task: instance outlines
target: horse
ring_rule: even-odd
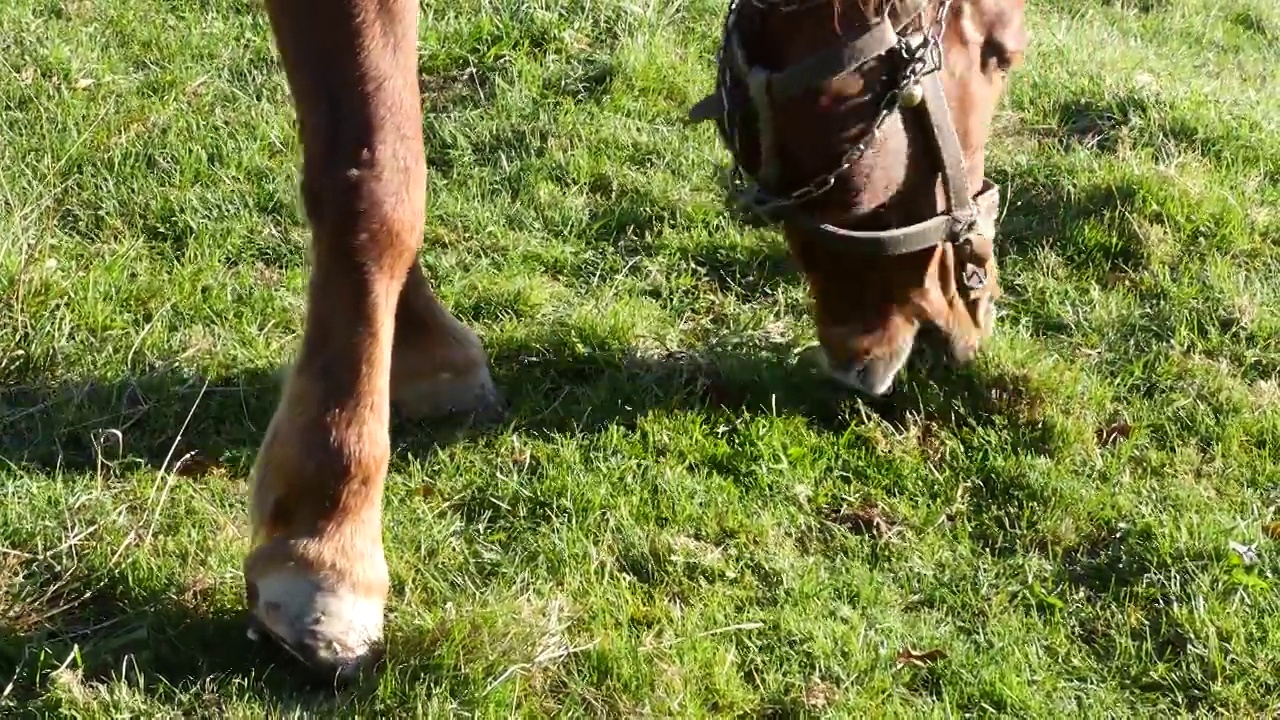
[[[294,104],[302,157],[300,189],[310,234],[311,265],[302,340],[252,468],[249,516],[253,539],[243,567],[251,636],[271,638],[314,669],[342,681],[353,679],[383,656],[384,613],[390,583],[382,539],[382,496],[389,460],[391,407],[422,420],[457,414],[500,418],[506,408],[482,342],[435,297],[417,258],[424,233],[427,178],[416,60],[417,0],[266,0],[269,23]],[[810,289],[823,365],[835,379],[870,396],[888,393],[924,324],[943,330],[952,360],[966,363],[992,331],[999,289],[994,244],[1000,190],[984,176],[985,147],[1007,75],[1026,52],[1024,0],[729,0],[717,62],[716,90],[688,112],[692,122],[712,120],[734,159],[729,189],[744,206],[780,227]]]

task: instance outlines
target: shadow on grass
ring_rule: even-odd
[[[640,354],[623,346],[581,347],[568,331],[526,345],[493,347],[492,362],[495,378],[512,407],[503,425],[478,428],[452,423],[424,424],[393,418],[392,441],[412,451],[426,451],[476,432],[596,433],[613,426],[632,428],[641,417],[656,412],[766,413],[804,416],[819,430],[841,432],[868,410],[899,426],[916,417],[941,425],[989,422],[1013,413],[1027,421],[1026,413],[1013,405],[1030,403],[1018,377],[990,377],[977,368],[948,368],[923,347],[913,356],[900,389],[886,398],[865,399],[832,383],[785,344],[762,344]],[[246,473],[278,400],[282,371],[261,368],[207,380],[179,372],[164,372],[137,378],[45,385],[30,383],[0,391],[0,460],[42,472],[90,472],[129,463],[155,470],[169,468],[190,453]],[[1030,429],[1023,437],[1027,449],[1051,445],[1041,429]]]
[[[1011,256],[1026,256],[1038,250],[1053,252],[1075,275],[1096,283],[1108,283],[1146,268],[1151,262],[1151,238],[1144,235],[1128,214],[1143,195],[1143,189],[1136,179],[1099,183],[1080,188],[1068,188],[1054,182],[1051,177],[1026,177],[1010,188],[1007,212],[1002,219],[998,247]]]
[[[1064,550],[1054,582],[1086,597],[1089,610],[1072,613],[1066,620],[1074,636],[1101,662],[1113,665],[1120,673],[1117,679],[1130,690],[1159,697],[1176,697],[1184,710],[1196,711],[1213,700],[1214,663],[1193,648],[1197,631],[1187,613],[1179,608],[1186,601],[1176,579],[1190,568],[1202,568],[1227,565],[1227,557],[1203,547],[1179,545],[1162,536],[1156,527],[1142,521],[1133,526],[1108,521],[1077,544]]]
[[[701,246],[689,262],[720,292],[745,303],[757,302],[779,290],[785,282],[805,282],[797,265],[779,234],[768,242],[744,247],[729,248],[722,245]]]
[[[511,416],[503,426],[470,430],[592,434],[618,427],[631,428],[646,415],[663,412],[701,412],[726,415],[771,414],[802,416],[817,430],[839,434],[871,411],[899,429],[920,422],[932,427],[1000,427],[1017,451],[1039,454],[1053,452],[1052,428],[1036,412],[1023,378],[989,375],[978,369],[949,369],[918,352],[907,369],[910,379],[887,399],[863,400],[838,387],[795,358],[790,346],[761,344],[704,348],[695,352],[638,353],[626,347],[583,347],[569,340],[571,333],[551,334],[530,344],[493,348],[495,377],[511,403]],[[99,472],[106,466],[167,469],[191,455],[227,466],[233,474],[246,475],[278,399],[282,374],[275,368],[251,368],[229,375],[202,379],[174,369],[146,375],[62,383],[27,381],[0,391],[0,463],[56,475]],[[182,589],[141,588],[127,576],[113,574],[76,578],[55,567],[33,575],[92,589],[70,612],[52,614],[47,621],[0,627],[0,653],[30,672],[19,671],[17,692],[35,695],[48,679],[50,658],[64,659],[77,645],[82,649],[82,670],[94,681],[136,672],[145,687],[188,687],[207,679],[252,681],[285,699],[300,676],[291,662],[279,671],[268,660],[272,653],[244,638],[244,618],[235,613],[209,615],[177,599]],[[754,301],[795,272],[783,244],[772,241],[754,252],[722,251],[712,244],[698,247],[690,259],[721,292]],[[600,216],[597,243],[616,243],[630,237],[618,250],[647,253],[654,228],[674,221],[675,213],[653,213],[662,203],[647,197]],[[424,453],[466,435],[452,425],[426,426],[395,420],[392,444],[404,453]]]
[[[335,689],[300,668],[294,659],[275,645],[251,641],[247,636],[244,612],[198,609],[189,587],[159,583],[141,586],[117,566],[86,574],[73,560],[66,563],[38,559],[23,574],[22,586],[6,588],[7,594],[21,598],[0,626],[0,665],[14,669],[6,672],[7,701],[56,713],[62,697],[71,696],[83,701],[104,690],[102,683],[122,683],[155,700],[201,704],[201,711],[215,711],[227,701],[226,692],[250,686],[283,709],[295,711],[332,704]],[[8,548],[11,552],[24,553],[24,548]]]
[[[987,374],[977,368],[952,370],[920,354],[908,367],[909,380],[892,396],[871,402],[853,396],[793,359],[791,347],[769,345],[641,355],[624,348],[574,349],[566,340],[549,340],[534,346],[495,347],[494,366],[499,384],[507,392],[512,412],[506,424],[481,431],[591,434],[632,427],[649,413],[699,411],[714,415],[770,414],[802,416],[819,432],[842,433],[869,409],[893,425],[1000,427],[1018,452],[1052,452],[1052,428],[1036,416],[1033,394],[1019,378]],[[200,610],[210,603],[183,600],[182,583],[143,582],[114,567],[82,577],[61,567],[33,568],[23,573],[36,581],[34,615],[0,626],[0,656],[18,667],[14,692],[35,702],[57,702],[45,693],[59,664],[78,647],[80,672],[91,681],[136,677],[148,696],[172,700],[205,693],[214,703],[219,695],[250,684],[284,705],[332,699],[332,693],[300,690],[307,677],[293,661],[274,648],[253,643],[244,636],[244,617],[238,612]],[[157,469],[192,451],[246,474],[279,393],[278,372],[255,370],[208,382],[179,373],[72,386],[29,386],[0,393],[0,460],[41,472],[94,472],[105,463]],[[463,435],[452,425],[421,426],[397,420],[392,429],[397,452],[420,455]],[[59,612],[59,592],[47,591],[60,586],[77,589],[70,610]],[[40,544],[8,549],[36,558]],[[421,677],[418,683],[444,682],[444,678]],[[440,671],[429,663],[414,672]]]
[[[266,428],[278,397],[281,375],[273,370],[250,369],[233,377],[202,379],[180,372],[159,372],[142,377],[67,383],[18,385],[0,392],[0,459],[46,472],[76,472],[100,470],[123,463],[158,469],[171,466],[189,452],[198,452],[206,461],[218,458],[233,464],[252,455]]]

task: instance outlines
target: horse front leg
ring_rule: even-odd
[[[302,345],[254,465],[250,514],[254,545],[244,564],[248,605],[258,625],[315,668],[348,679],[380,655],[388,578],[382,539],[382,497],[390,450],[389,429],[392,364],[398,303],[420,246],[424,221],[426,178],[416,66],[417,0],[267,0],[270,21],[295,105],[303,154],[302,193],[312,236],[312,267]]]

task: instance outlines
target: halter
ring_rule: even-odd
[[[733,158],[730,192],[740,204],[767,221],[795,223],[805,228],[813,238],[857,252],[889,256],[907,254],[950,242],[954,247],[959,285],[967,299],[975,297],[987,286],[987,265],[993,256],[1000,188],[985,178],[977,195],[969,187],[963,152],[950,114],[939,73],[943,62],[942,37],[951,0],[942,1],[931,32],[898,33],[923,11],[929,0],[901,0],[855,39],[817,53],[777,73],[750,63],[735,28],[742,0],[730,0],[718,56],[717,90],[688,111],[693,123],[713,119]],[[915,225],[881,231],[855,231],[824,223],[798,211],[799,206],[827,192],[875,142],[887,117],[908,109],[926,114],[942,164],[947,211]],[[839,166],[796,190],[787,192],[776,189],[780,172],[773,126],[773,103],[782,103],[845,73],[860,71],[874,59],[896,55],[898,74],[891,90],[882,98],[874,124],[844,156]],[[731,93],[746,90],[757,127],[760,164],[754,179],[742,169],[738,134],[741,112],[730,100]],[[783,12],[803,10],[828,0],[746,0],[760,8]]]

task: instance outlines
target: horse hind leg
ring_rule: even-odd
[[[382,540],[382,496],[389,455],[390,390],[397,306],[421,244],[426,181],[416,69],[417,0],[267,0],[268,13],[294,101],[303,153],[302,192],[312,235],[313,263],[302,344],[253,469],[250,515],[254,545],[244,565],[248,605],[258,625],[318,670],[349,679],[379,656],[389,581]]]
[[[495,422],[505,416],[506,405],[491,378],[487,354],[474,332],[454,317],[437,299],[419,266],[415,262],[404,285],[397,310],[391,381],[392,401],[401,412],[413,418],[429,419],[458,414],[470,416],[475,423]]]

